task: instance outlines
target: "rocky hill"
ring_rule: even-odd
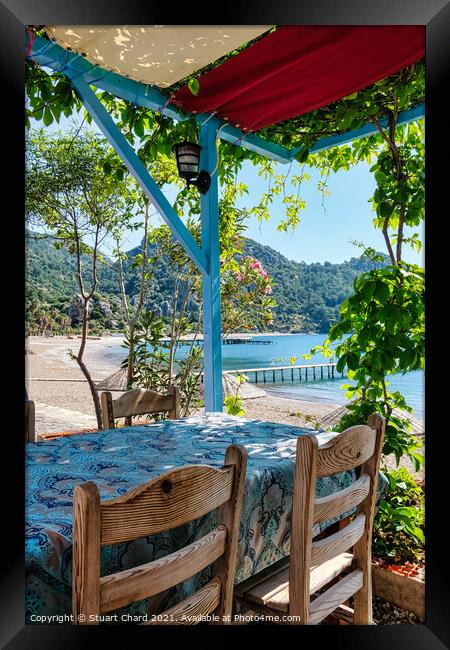
[[[278,304],[274,312],[273,330],[289,332],[327,332],[332,321],[337,318],[339,306],[352,292],[353,281],[357,276],[374,266],[367,258],[354,258],[339,264],[294,262],[269,247],[246,238],[244,253],[260,260],[273,280],[273,295]],[[67,323],[76,326],[79,319],[79,312],[76,297],[78,289],[75,274],[75,259],[64,250],[56,250],[51,239],[39,239],[32,233],[28,233],[26,242],[27,250],[26,286],[27,306],[31,322],[39,305]],[[120,329],[124,322],[120,299],[117,266],[114,262],[107,260],[98,267],[98,290],[92,307],[91,318],[93,329]],[[158,265],[154,279],[149,288],[146,307],[166,317],[170,310],[173,281],[167,266],[162,260]],[[132,259],[139,251],[139,247],[128,251],[124,269],[126,291],[132,300],[138,291],[138,272],[131,264]],[[188,307],[188,312],[194,317],[198,306],[192,302]]]

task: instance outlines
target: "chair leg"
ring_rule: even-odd
[[[355,593],[353,597],[354,613],[354,624],[359,625],[369,625],[373,624],[372,597],[372,584],[371,567],[369,566],[364,572],[364,584],[362,588]]]

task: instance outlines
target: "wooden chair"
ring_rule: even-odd
[[[296,462],[292,517],[291,555],[235,586],[235,599],[253,611],[264,614],[289,615],[285,622],[301,624],[317,624],[331,614],[345,619],[357,624],[372,624],[371,539],[380,459],[386,422],[382,416],[375,414],[368,418],[368,425],[350,427],[320,448],[316,436],[299,436],[297,443]],[[361,470],[359,478],[348,487],[328,496],[316,499],[316,479],[332,475],[359,466]],[[312,533],[314,525],[345,513],[356,506],[356,515],[348,525],[335,533],[329,534],[319,541],[313,541]],[[333,585],[311,601],[311,596],[333,581]],[[354,610],[350,610],[344,604],[353,595]],[[341,580],[336,580],[343,572],[348,572]]]
[[[35,425],[35,406],[34,401],[30,400],[26,398],[25,401],[25,443],[32,443],[36,442]]]
[[[215,468],[205,465],[189,465],[172,470],[122,496],[101,502],[96,484],[91,482],[75,486],[73,504],[73,606],[74,622],[80,622],[79,615],[84,616],[83,624],[97,623],[99,614],[127,606],[134,602],[158,594],[184,581],[213,563],[213,578],[192,596],[164,612],[164,621],[156,621],[163,624],[194,624],[197,616],[212,614],[231,619],[232,599],[240,518],[242,506],[247,455],[242,447],[231,444],[226,451],[224,468]],[[218,525],[213,531],[183,548],[164,557],[112,575],[100,577],[100,552],[102,546],[119,543],[169,530],[200,517],[219,507]]]
[[[125,392],[118,398],[113,401],[111,392],[101,392],[102,421],[104,429],[111,429],[115,427],[115,419],[124,417],[126,426],[130,426],[132,422],[132,416],[169,411],[168,414],[169,419],[175,419],[179,417],[180,407],[179,391],[177,387],[170,385],[166,395],[162,395],[153,391],[136,388]]]

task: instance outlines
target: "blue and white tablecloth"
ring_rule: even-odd
[[[335,435],[287,425],[240,418],[220,413],[164,421],[145,425],[84,434],[26,445],[26,621],[31,622],[38,615],[71,614],[72,494],[75,485],[91,480],[97,483],[102,499],[114,498],[174,467],[202,463],[218,466],[223,465],[225,450],[231,444],[241,444],[249,452],[243,510],[240,526],[236,582],[241,581],[288,554],[290,546],[291,514],[296,436],[318,434],[320,445]],[[159,558],[205,534],[217,524],[217,512],[213,512],[192,523],[162,534],[102,548],[101,574],[106,575]],[[208,569],[166,594],[159,609],[164,609],[193,592],[208,580]],[[319,479],[316,496],[325,496],[350,484],[355,478],[354,472],[346,472],[333,477]],[[149,601],[141,601],[127,610],[134,614],[146,614]],[[379,487],[380,493],[385,489],[387,481],[381,476]]]

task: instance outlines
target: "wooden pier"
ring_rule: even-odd
[[[239,337],[233,336],[222,340],[222,345],[246,344],[255,345],[272,345],[273,341],[269,339],[261,339],[254,337]],[[179,340],[178,345],[181,346],[190,346],[192,343],[192,339],[186,337]],[[204,342],[202,337],[198,337],[195,341],[195,345],[200,345]],[[162,339],[163,341],[167,342],[171,339]]]
[[[274,344],[272,340],[254,338],[252,337],[244,337],[240,338],[234,337],[232,338],[226,338],[222,340],[222,345],[242,344],[263,345],[269,345]]]
[[[241,374],[247,376],[248,380],[253,383],[267,383],[267,381],[275,384],[278,380],[282,382],[288,381],[292,382],[297,381],[304,381],[320,379],[333,379],[339,376],[344,377],[344,372],[337,373],[336,368],[336,363],[323,363],[321,364],[307,364],[303,365],[277,366],[262,368],[253,368],[230,370],[226,370],[230,374]]]

